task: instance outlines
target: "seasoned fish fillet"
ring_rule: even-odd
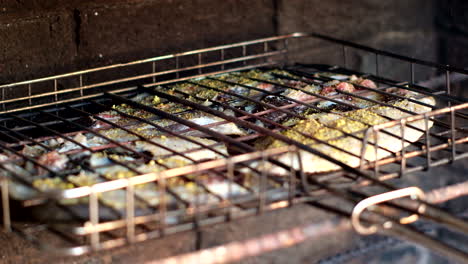
[[[389,121],[382,116],[398,119],[411,115],[395,108],[384,106],[373,106],[369,108],[351,111],[342,113],[342,116],[328,113],[317,114],[308,120],[301,121],[290,130],[285,131],[282,134],[309,146],[320,152],[352,167],[359,167],[362,145],[362,141],[353,137],[344,135],[340,130],[355,134],[359,138],[364,137],[363,133],[356,133],[369,127],[366,123],[372,125],[382,124]],[[380,132],[378,140],[379,149],[376,157],[374,147],[368,144],[364,153],[364,158],[368,161],[373,161],[387,157],[396,152],[401,151],[402,147],[401,140],[390,135]],[[300,150],[302,169],[308,173],[316,173],[337,170],[342,168],[338,165],[304,150]],[[405,126],[404,138],[410,142],[415,142],[423,135],[425,128],[424,119],[407,124],[423,130],[419,131]],[[405,100],[392,103],[396,106],[420,114],[429,111],[430,108]],[[286,153],[277,157],[277,160],[296,169],[301,169],[297,156]],[[257,142],[257,149],[273,148],[288,145],[282,141],[270,138]],[[290,172],[272,164],[266,164],[266,168],[259,163],[255,163],[254,167],[265,169],[274,174],[284,175]],[[401,136],[400,125],[384,129],[395,136]],[[304,136],[296,131],[305,133],[339,148],[337,149]],[[430,105],[435,105],[434,97],[426,97],[418,100]],[[338,149],[343,149],[355,155],[350,155]],[[429,121],[429,128],[434,124]],[[359,121],[352,121],[348,117]],[[373,142],[372,135],[369,142]],[[410,145],[406,141],[405,146]]]
[[[204,112],[197,111],[195,112],[190,112],[180,115],[181,118],[188,120],[196,124],[201,126],[205,126],[217,123],[223,122],[225,124],[218,124],[208,128],[220,134],[229,135],[237,135],[241,136],[246,134],[246,132],[238,127],[237,125],[231,122],[226,122],[226,120],[221,118]],[[187,131],[189,127],[173,121],[164,121],[164,126],[175,132],[184,132],[184,135],[203,137],[208,135],[200,131],[196,130]],[[224,114],[233,116],[235,114],[231,111],[225,109]]]
[[[136,119],[125,117],[119,114],[116,110],[120,111],[128,115],[148,120],[159,126],[166,128],[174,132],[184,132],[185,135],[198,136],[207,136],[199,131],[188,131],[189,127],[168,119],[163,119],[152,113],[139,109],[134,108],[126,104],[113,105],[114,110],[104,112],[98,114],[99,117],[122,126],[125,126],[131,130],[145,136],[149,136],[160,135],[162,132],[155,127],[149,124],[138,122]],[[227,135],[245,135],[246,133],[235,124],[213,115],[192,109],[174,102],[170,102],[164,99],[146,93],[142,93],[132,98],[131,100],[175,115],[179,117],[192,122],[198,125],[205,126],[223,122],[223,124],[217,124],[209,128],[216,132]],[[109,130],[108,135],[116,134],[117,136],[111,138],[126,141],[121,138],[133,140],[136,137],[120,129],[114,129]],[[96,120],[92,128],[102,128],[110,125],[102,121]],[[227,110],[222,111],[228,115],[234,115],[233,111]],[[167,93],[173,94],[172,90]],[[106,135],[106,130],[102,132]],[[187,98],[193,101],[193,98]],[[199,103],[204,103],[196,100]]]
[[[122,167],[114,166],[116,170],[108,171],[105,179],[99,177],[95,174],[82,171],[81,174],[69,176],[68,180],[77,186],[90,186],[97,183],[104,182],[107,179],[110,180],[135,176],[135,174],[131,173]],[[135,196],[140,199],[135,201],[135,206],[138,208],[144,208],[148,206],[158,206],[160,202],[161,194],[155,182],[148,183],[135,186]],[[126,203],[126,190],[122,189],[102,193],[99,198],[102,203],[119,210],[125,209]],[[167,194],[166,193],[165,199],[168,204],[174,203],[173,197]]]
[[[189,158],[196,160],[201,160],[221,158],[224,156],[203,147],[197,144],[178,137],[171,137],[161,136],[152,138],[151,141],[164,146],[168,148],[177,152],[183,153]],[[144,141],[136,141],[135,144],[137,149],[141,151],[147,151],[151,152],[153,156],[158,157],[168,155],[173,155],[174,153],[168,150],[163,148]],[[227,151],[226,146],[222,144],[220,145],[214,146],[217,142],[209,139],[194,137],[187,137],[196,142],[198,142],[207,146],[212,146],[214,149],[227,156],[228,155]]]
[[[179,117],[201,126],[213,125],[208,128],[215,132],[226,135],[245,135],[246,132],[233,123],[219,117],[199,111],[192,111],[177,115]],[[198,130],[190,130],[189,127],[174,121],[166,119],[158,119],[156,120],[152,120],[152,123],[158,126],[163,127],[173,132],[183,133],[185,135],[203,137],[208,135]],[[163,134],[163,132],[153,125],[145,123],[135,123],[127,126],[126,128],[144,137],[151,137]],[[126,141],[137,140],[136,136],[121,129],[117,128],[110,128],[112,129],[101,130],[100,133],[112,139],[117,140],[122,142]],[[231,111],[224,111],[225,114],[234,115]],[[98,139],[104,143],[105,139]]]
[[[322,73],[319,79],[330,78],[323,81],[296,76],[283,70],[264,71],[254,70],[245,72],[224,74],[156,88],[170,95],[206,106],[234,117],[240,117],[240,111],[235,112],[222,104],[227,104],[249,113],[259,113],[268,109],[265,103],[279,107],[293,104],[294,100],[311,102],[314,106],[292,105],[288,109],[296,115],[287,114],[280,111],[265,114],[261,116],[292,128],[281,133],[286,136],[307,145],[352,167],[359,166],[362,144],[361,140],[345,135],[342,131],[353,134],[360,139],[364,136],[363,131],[370,126],[387,122],[383,116],[399,119],[410,115],[391,107],[375,105],[373,100],[385,102],[420,114],[431,109],[405,100],[396,101],[390,96],[384,96],[373,91],[365,91],[362,86],[374,89],[378,86],[370,80],[354,76]],[[159,172],[206,160],[223,158],[228,155],[227,147],[221,142],[209,139],[207,134],[182,124],[126,104],[117,104],[107,111],[99,113],[91,129],[106,137],[124,144],[127,148],[115,146],[108,140],[89,132],[76,132],[70,137],[75,143],[59,137],[41,141],[47,148],[32,144],[23,146],[22,153],[61,176],[48,175],[45,169],[29,161],[5,163],[7,170],[15,171],[21,177],[28,178],[34,187],[42,191],[61,190],[91,185],[111,180],[130,178],[140,174]],[[216,175],[185,175],[166,180],[171,192],[166,194],[165,200],[171,205],[181,198],[191,207],[197,200],[202,204],[208,204],[258,191],[260,183],[254,174],[250,179],[239,173],[234,180]],[[224,119],[148,93],[140,93],[130,99],[135,102],[164,111],[224,135],[243,136],[250,132]],[[378,143],[380,147],[376,156],[373,145],[367,145],[364,154],[365,160],[372,161],[384,158],[402,149],[401,140],[380,132]],[[161,202],[158,181],[135,187],[136,208],[157,207]],[[336,170],[341,167],[301,149],[302,168],[305,172],[312,173]],[[125,208],[127,191],[122,189],[104,193],[98,197],[100,202],[115,209],[121,210]],[[284,146],[288,144],[273,138],[264,138],[256,140],[255,147],[259,150]],[[11,195],[20,199],[30,198],[38,193],[29,188],[11,184]],[[279,175],[283,175],[290,172],[271,164],[251,163],[252,167]],[[281,162],[298,170],[300,162],[295,155],[291,164],[291,154],[285,154],[275,157]],[[418,141],[423,132],[406,127],[403,137],[410,142]],[[349,111],[351,107],[340,107],[337,103],[326,100],[318,100],[317,94],[328,97],[333,96],[336,100],[365,109]],[[217,151],[210,150],[190,141],[173,136],[168,136],[159,126],[187,137],[192,140],[211,147]],[[385,91],[414,99],[417,95],[403,89]],[[351,153],[347,153],[302,135],[298,130]],[[401,135],[400,126],[385,129],[392,134]],[[0,154],[0,161],[19,159],[8,154]],[[435,104],[433,97],[425,97],[418,100],[431,105]],[[372,100],[360,99],[346,94],[356,92]],[[424,120],[409,124],[424,130]],[[77,199],[65,201],[70,204],[84,203],[89,201]],[[103,119],[128,129],[131,133],[107,123]],[[325,109],[336,113],[318,113],[314,108]],[[11,172],[0,169],[0,175],[10,176]],[[182,153],[189,158],[174,155],[170,150]],[[256,120],[256,124],[269,128],[267,123]],[[89,151],[80,151],[83,146],[94,149]],[[264,104],[255,103],[245,97],[260,101]],[[150,140],[155,144],[143,141],[141,137]],[[279,187],[268,181],[267,186]],[[127,149],[132,147],[138,154]],[[32,178],[40,173],[42,177]],[[303,121],[300,117],[309,118]]]

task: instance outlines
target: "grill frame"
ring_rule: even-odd
[[[426,90],[429,94],[447,102],[447,106],[425,114],[415,115],[399,120],[395,120],[367,129],[364,141],[366,145],[370,136],[386,128],[400,126],[418,120],[425,120],[426,124],[436,116],[447,117],[451,121],[445,134],[449,134],[455,144],[447,143],[434,146],[426,139],[426,145],[431,151],[408,152],[404,149],[400,155],[371,165],[361,163],[360,170],[348,166],[334,176],[331,174],[323,175],[324,182],[334,177],[346,176],[352,178],[360,177],[366,180],[358,182],[357,186],[377,184],[390,189],[395,188],[381,181],[402,176],[413,171],[422,170],[428,167],[445,164],[466,157],[468,153],[458,153],[455,146],[467,143],[468,137],[456,138],[456,130],[465,129],[456,126],[455,117],[466,118],[464,112],[468,107],[468,103],[463,103],[457,98],[451,97],[450,73],[455,72],[468,75],[468,71],[451,67],[405,57],[317,34],[294,33],[288,35],[238,43],[176,54],[93,69],[17,83],[0,86],[2,90],[2,114],[15,117],[23,112],[46,107],[50,107],[82,100],[89,100],[107,96],[126,102],[119,94],[190,79],[225,72],[230,72],[272,65],[282,65],[288,63],[288,43],[291,39],[306,38],[317,38],[336,43],[345,47],[350,47],[376,54],[376,74],[370,76],[390,83],[395,87],[407,89]],[[89,235],[91,245],[64,249],[63,254],[78,255],[94,250],[111,248],[133,242],[146,240],[150,235],[135,237],[134,226],[139,220],[134,214],[134,185],[152,182],[158,182],[161,190],[165,189],[163,181],[157,181],[166,177],[174,177],[189,173],[199,173],[210,168],[220,167],[229,168],[236,164],[255,159],[265,161],[273,155],[289,152],[293,155],[300,155],[298,146],[292,146],[271,150],[259,151],[195,165],[190,165],[182,168],[170,169],[161,173],[152,173],[131,178],[99,183],[92,186],[44,194],[43,198],[56,200],[89,197],[90,220],[81,227],[71,230],[78,235]],[[410,74],[414,77],[414,65],[424,65],[445,71],[447,84],[445,94],[435,91],[430,92],[425,88],[412,83],[399,83],[379,77],[379,56],[389,56],[410,64]],[[113,224],[99,223],[98,194],[104,192],[119,189],[127,189],[128,205],[126,210],[130,216]],[[318,181],[313,183],[325,189],[316,193],[310,193],[305,183],[303,187],[308,195],[297,197],[297,192],[304,193],[296,187],[288,190],[287,199],[266,205],[261,192],[256,199],[260,203],[248,214],[253,215],[261,212],[291,206],[296,203],[316,202],[322,198],[324,192],[334,193],[339,196],[347,197],[341,191]],[[146,63],[151,64],[153,73],[145,74],[98,83],[83,85],[84,76],[88,74]],[[202,64],[202,54],[219,50],[222,59],[230,48],[241,48],[241,57]],[[119,239],[100,242],[99,235],[111,225],[115,228],[127,227],[127,234]],[[2,180],[2,198],[5,228],[10,229],[8,190],[8,181]],[[144,84],[143,88],[134,86],[105,91],[104,86],[123,83],[150,77],[154,83]],[[28,92],[27,96],[5,100],[5,89],[26,85]],[[405,160],[423,154],[427,156],[427,165],[419,167],[407,168]],[[58,81],[65,78],[79,78],[80,87],[58,90]],[[43,82],[53,82],[53,91],[34,95],[32,85]],[[381,174],[378,167],[386,163],[401,162],[399,172]],[[174,59],[176,68],[156,73],[155,62]],[[430,153],[451,148],[451,157],[431,163]],[[200,228],[204,225],[196,218],[189,228],[158,231],[161,235]],[[180,57],[196,55],[198,65],[179,68]],[[263,53],[252,55],[247,54],[248,47],[259,44],[264,46]],[[154,78],[169,73],[176,73],[176,78],[155,82]],[[60,100],[59,96],[78,91],[79,97]],[[52,97],[52,101],[41,104],[35,104],[32,99]],[[6,104],[19,102],[24,101],[28,105],[9,109]],[[207,67],[220,66],[222,70],[211,72],[203,72]],[[197,70],[197,74],[189,76],[179,76],[187,70]],[[301,172],[290,173],[288,181],[292,183],[297,180],[293,175]],[[226,69],[229,63],[241,63],[238,67]],[[343,48],[343,62],[346,66],[347,49]],[[281,44],[274,50],[270,50],[273,41]],[[84,95],[88,89],[98,90],[95,94]],[[362,170],[373,169],[373,174]],[[250,64],[255,59],[263,60]],[[224,217],[220,217],[220,222],[225,222]],[[194,212],[195,218],[201,212]],[[425,136],[438,136],[430,135],[428,130]],[[31,206],[35,201],[27,201]],[[227,178],[235,177],[228,173]],[[167,210],[161,207],[161,213]],[[214,224],[211,219],[207,224]],[[229,218],[235,219],[231,213]]]

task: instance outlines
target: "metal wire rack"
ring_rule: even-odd
[[[452,96],[451,73],[468,74],[468,71],[406,57],[317,34],[295,33],[287,35],[180,53],[0,86],[1,94],[0,109],[0,147],[6,155],[0,162],[4,229],[15,231],[46,249],[70,255],[77,255],[192,230],[302,203],[306,203],[353,219],[352,225],[360,231],[361,221],[374,223],[372,231],[385,230],[434,248],[456,259],[463,259],[467,254],[438,242],[407,226],[419,217],[426,217],[468,233],[468,224],[454,216],[437,209],[418,189],[399,189],[385,181],[468,157],[466,146],[468,139],[466,98]],[[368,161],[363,153],[353,153],[343,148],[337,150],[359,160],[358,166],[351,166],[306,144],[285,136],[280,132],[291,128],[272,119],[271,115],[282,115],[289,118],[306,119],[293,110],[298,107],[322,112],[327,110],[317,108],[316,102],[329,102],[351,109],[360,108],[346,102],[346,98],[357,98],[366,102],[395,109],[405,114],[405,118],[397,119],[383,116],[387,122],[352,133],[341,132],[360,141],[363,151],[369,146],[379,153],[379,139],[390,136],[402,149],[382,158]],[[123,152],[133,158],[125,160],[117,155],[106,156],[108,164],[96,167],[70,158],[67,170],[51,169],[53,165],[26,154],[24,149],[35,145],[47,153],[55,153],[51,141],[72,146],[63,155],[90,155],[105,151],[112,153]],[[356,74],[380,84],[375,88],[358,85],[361,90],[355,93],[340,91],[331,97],[289,85],[293,82],[322,86],[332,79],[316,72]],[[56,212],[57,219],[39,219],[39,224],[27,229],[17,228],[10,218],[10,198],[13,184],[24,186],[22,190],[29,194],[20,203],[27,208],[47,208]],[[218,78],[223,73],[236,74],[240,71],[265,67],[280,68],[284,71],[275,73],[276,79],[264,79],[249,76],[250,81],[301,92],[309,96],[305,101],[243,83]],[[318,40],[336,46],[342,67],[313,64],[299,64],[296,58],[307,45],[316,45]],[[391,87],[437,98],[437,105],[433,106],[416,99],[406,99],[417,105],[428,107],[431,111],[421,114],[365,96],[370,92],[402,101],[405,97],[388,91]],[[155,156],[134,148],[137,141],[164,150],[165,156],[183,158],[183,166],[172,166],[162,162],[155,162],[162,168],[153,172],[143,171],[133,165],[154,163]],[[280,106],[211,85],[198,83],[199,77],[258,92],[265,96],[274,96],[288,102]],[[311,153],[336,165],[341,169],[309,175],[305,170],[302,157],[306,153]],[[137,124],[141,124],[192,147],[180,151],[131,128]],[[385,77],[382,61],[388,59],[408,66],[410,81],[398,81]],[[374,74],[350,70],[353,50],[375,56]],[[446,75],[446,90],[434,89],[418,85],[416,80],[421,71]],[[165,100],[178,107],[181,111],[169,111],[130,99],[142,94]],[[172,89],[175,84],[190,84],[223,95],[206,99],[200,95]],[[286,146],[258,151],[252,144],[253,140],[265,136],[284,142]],[[38,188],[33,180],[59,178],[64,190]],[[78,174],[82,169],[97,175],[94,182],[81,185],[67,177]],[[233,124],[251,132],[233,137],[220,132],[221,127]],[[187,118],[192,111],[215,117],[216,122],[201,124]],[[98,169],[117,165],[131,176],[112,177]],[[248,112],[234,104],[235,100],[243,100],[260,107],[261,111]],[[408,127],[424,134],[423,140],[412,142],[404,137]],[[324,232],[351,224],[344,220],[322,223]],[[79,135],[90,135],[106,143],[92,146],[78,139]],[[347,207],[340,209],[325,202],[330,196],[347,202]],[[30,175],[18,171],[19,164],[36,167],[38,173]],[[338,147],[300,131],[301,135],[336,149]],[[193,158],[198,151],[208,152],[211,160]],[[193,133],[203,134],[214,140],[205,141],[194,140]],[[126,141],[105,131],[119,131],[130,138]],[[127,121],[123,123],[103,114],[110,111]],[[180,184],[193,186],[190,195],[177,188]],[[212,187],[213,182],[224,182],[224,193]],[[417,201],[392,201],[409,194]],[[466,185],[459,185],[456,197],[466,194]],[[143,193],[149,189],[156,194],[149,199]],[[276,168],[288,173],[282,176],[272,173]],[[379,204],[388,201],[370,213],[369,206]],[[399,212],[412,213],[410,217],[400,218]],[[289,162],[279,161],[280,156],[289,156]],[[58,241],[59,248],[43,241]],[[387,195],[384,200],[375,201],[377,195]],[[128,105],[132,112],[115,106]],[[112,204],[111,199],[119,199],[120,205]],[[163,125],[159,120],[166,120],[171,126]],[[229,151],[223,151],[220,146],[229,146]],[[366,190],[367,185],[378,189]],[[417,121],[425,125],[417,128]]]

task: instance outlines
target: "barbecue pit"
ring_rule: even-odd
[[[242,246],[235,242],[187,255],[174,256],[175,260],[186,259],[193,260],[202,257],[205,263],[216,260],[230,261],[293,245],[308,239],[318,239],[352,227],[363,233],[360,221],[375,223],[376,230],[418,243],[450,258],[462,260],[467,254],[430,238],[417,224],[415,230],[407,226],[422,217],[465,232],[467,224],[454,215],[446,213],[433,205],[467,194],[466,182],[421,194],[420,189],[408,189],[397,187],[391,180],[405,177],[409,174],[452,163],[466,158],[466,110],[468,106],[465,98],[451,96],[452,74],[467,75],[466,70],[407,57],[314,33],[294,33],[285,35],[184,52],[0,86],[3,93],[0,104],[3,140],[1,149],[16,156],[14,160],[2,161],[1,166],[9,174],[2,183],[3,222],[5,229],[12,230],[46,250],[68,255],[79,255],[189,231],[200,233],[208,227],[248,217],[257,217],[267,212],[284,208],[308,205],[341,217],[336,219],[328,219],[263,237],[252,238]],[[280,69],[311,81],[323,81],[324,77],[313,75],[317,72],[358,74],[378,83],[382,94],[388,93],[384,88],[394,87],[435,97],[438,103],[430,112],[422,114],[411,113],[403,119],[393,120],[365,129],[362,146],[371,145],[387,128],[397,127],[403,130],[413,122],[420,121],[426,125],[423,138],[416,142],[408,142],[401,136],[395,134],[395,144],[408,145],[403,149],[377,161],[361,161],[359,167],[347,166],[334,157],[319,152],[292,139],[285,147],[256,151],[248,142],[259,136],[279,137],[282,128],[279,124],[271,123],[278,130],[266,128],[255,122],[272,113],[284,112],[291,115],[290,109],[295,106],[310,106],[310,102],[302,102],[288,98],[290,104],[280,107],[274,107],[252,98],[242,98],[267,109],[254,113],[238,112],[234,118],[204,104],[189,100],[190,93],[183,97],[176,97],[168,90],[153,87],[167,87],[182,82],[193,82],[199,78],[219,78],[219,74],[271,68]],[[90,125],[89,120],[100,122],[108,129],[128,130],[126,126],[102,117],[99,113],[113,111],[164,131],[167,135],[189,140],[180,133],[175,133],[154,123],[155,118],[164,118],[185,126],[186,130],[203,132],[217,141],[232,146],[235,151],[214,160],[202,161],[156,172],[142,173],[135,171],[132,178],[108,179],[90,186],[76,186],[62,191],[41,189],[6,165],[19,161],[38,163],[20,151],[27,145],[43,145],[54,138],[79,147],[70,152],[94,152],[117,147],[135,152],[126,142],[106,136],[101,128]],[[10,219],[10,207],[11,182],[26,186],[35,194],[19,202],[25,210],[43,210],[43,206],[61,216],[65,222],[38,217],[38,221],[25,229]],[[129,99],[146,92],[179,105],[220,117],[223,121],[207,125],[200,125],[171,113]],[[285,154],[300,160],[301,150],[311,152],[338,165],[341,169],[309,176],[300,169],[275,162],[275,157]],[[296,59],[303,48],[313,41],[324,41],[335,48],[341,61],[328,65],[301,64]],[[183,178],[217,198],[213,204],[205,204],[196,199],[208,199],[196,191],[195,201],[186,200],[168,186],[167,181],[172,178]],[[223,196],[215,193],[202,181],[196,179],[204,174],[214,175],[229,181],[228,192],[241,187],[241,194]],[[446,83],[446,90],[437,90],[415,83],[415,72],[425,71],[442,73]],[[366,52],[375,57],[374,73],[362,73],[352,70],[353,52]],[[396,80],[385,75],[385,69],[381,62],[390,59],[395,63],[407,65],[409,80]],[[137,192],[145,184],[153,184],[159,196],[157,205],[146,205],[146,211],[139,210],[139,204],[146,201]],[[108,144],[94,149],[78,142],[75,137],[79,132],[91,134],[107,140]],[[227,136],[212,129],[230,123],[245,127],[253,132],[241,136]],[[104,194],[118,191],[125,192],[125,201],[121,211],[105,203]],[[392,202],[371,214],[367,211],[361,219],[358,208],[364,211],[383,193]],[[251,166],[253,162],[286,168],[287,176],[279,177]],[[124,104],[155,116],[147,120],[113,106]],[[42,165],[45,177],[53,175],[63,178],[77,172],[58,172]],[[313,94],[317,100],[341,103],[336,98],[360,94],[341,94],[329,97]],[[236,178],[247,170],[254,181],[241,183]],[[251,77],[252,81],[269,82],[286,89],[291,88],[274,80],[261,80]],[[206,149],[216,152],[216,147],[198,143],[197,149]],[[236,111],[229,103],[213,100],[210,104],[218,104]],[[84,201],[78,210],[65,201]],[[174,196],[180,206],[171,207],[168,195]],[[111,163],[130,168],[125,161],[111,159]],[[402,202],[396,199],[400,197],[411,196],[417,201]],[[414,216],[411,218],[398,218],[401,211]],[[147,153],[138,153],[140,159],[151,159]],[[13,87],[17,92],[12,96],[4,93]],[[148,138],[139,136],[138,140],[151,144]],[[188,154],[175,151],[173,155],[182,156]],[[243,85],[226,81],[230,85]],[[226,254],[235,251],[235,255]]]

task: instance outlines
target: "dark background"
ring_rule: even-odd
[[[185,0],[108,0],[104,1],[76,0],[2,0],[0,4],[0,83],[7,83],[92,67],[216,45],[298,31],[314,31],[425,59],[462,66],[465,49],[455,48],[466,43],[464,34],[468,32],[468,19],[464,12],[466,4],[462,1],[400,0],[389,1],[371,0],[348,1],[330,0],[226,0],[222,1],[208,0],[189,1]]]

